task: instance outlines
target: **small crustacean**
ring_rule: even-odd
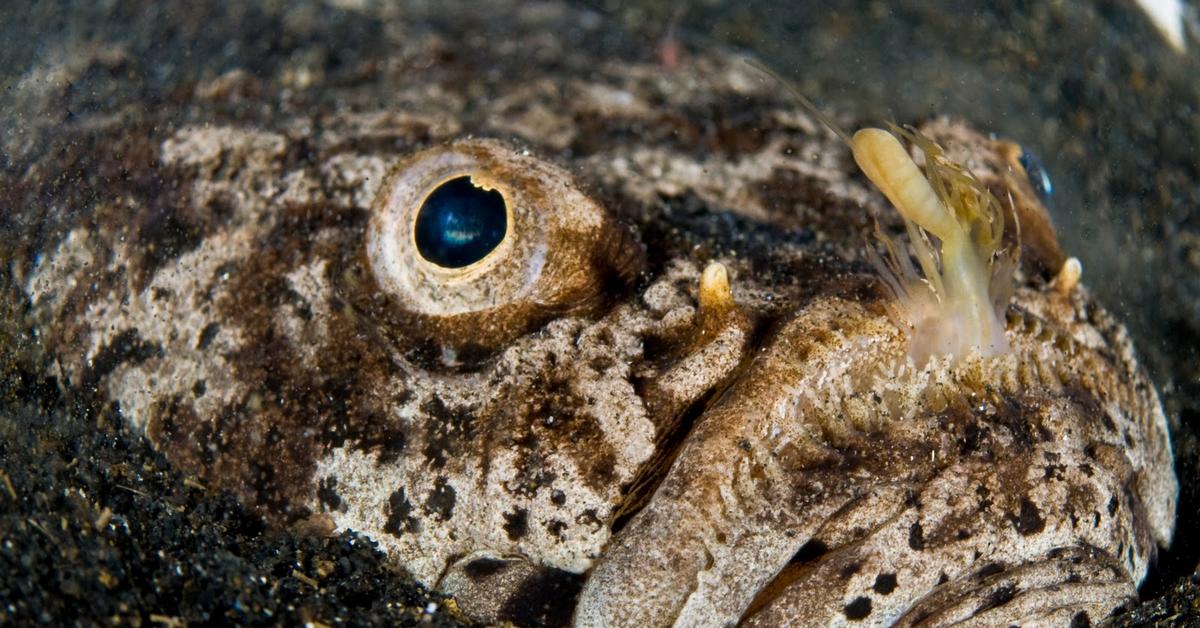
[[[907,254],[882,233],[879,238],[888,248],[888,256],[877,265],[894,298],[895,319],[910,333],[909,354],[920,365],[933,355],[962,356],[973,350],[986,357],[999,355],[1008,351],[1002,315],[1013,292],[1014,257],[999,257],[1004,221],[996,198],[966,170],[945,158],[942,148],[916,130],[892,129],[918,148],[926,158],[924,175],[893,133],[877,128],[861,129],[850,140],[855,160],[866,175],[894,205],[905,221],[912,249],[923,273],[917,274]],[[935,236],[941,247],[935,249],[928,234]]]
[[[900,213],[910,240],[906,248],[878,230],[876,235],[888,252],[884,258],[867,249],[895,301],[889,306],[895,321],[909,333],[909,354],[919,366],[934,355],[947,355],[959,359],[972,351],[989,358],[1009,351],[1004,332],[1003,314],[1015,288],[1013,273],[1018,262],[1019,241],[1008,256],[1002,249],[1005,221],[998,199],[966,169],[946,156],[942,147],[919,131],[890,124],[888,130],[864,127],[850,136],[795,89],[793,95],[848,145],[859,168]],[[923,155],[924,172],[899,140],[904,139]],[[910,259],[909,250],[921,268],[918,273]],[[758,63],[753,64],[762,71],[775,75]]]

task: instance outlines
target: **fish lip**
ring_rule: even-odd
[[[660,622],[668,615],[677,618],[703,616],[720,598],[720,616],[731,622],[742,616],[760,589],[778,574],[777,556],[792,557],[804,531],[794,530],[788,508],[773,507],[767,502],[783,494],[764,490],[779,469],[774,450],[783,440],[799,438],[803,425],[786,421],[798,389],[789,382],[799,382],[811,360],[821,352],[815,349],[839,328],[845,328],[847,336],[839,336],[853,344],[852,321],[857,318],[888,326],[885,318],[856,301],[829,298],[816,300],[785,319],[763,325],[759,343],[751,344],[738,369],[704,407],[653,497],[612,539],[585,584],[575,616],[579,625],[598,624],[618,616],[618,623]],[[821,451],[811,448],[797,454],[795,462],[821,464]],[[771,425],[789,425],[786,435],[770,429]],[[627,608],[630,599],[645,602],[634,609]],[[825,330],[819,338],[810,333],[817,328]]]

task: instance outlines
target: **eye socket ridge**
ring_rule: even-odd
[[[415,215],[413,225],[414,247],[423,259],[439,267],[458,270],[479,263],[493,253],[505,239],[509,228],[511,211],[503,194],[498,190],[475,184],[470,176],[464,175],[448,179],[436,185],[425,198]]]
[[[470,138],[416,152],[398,162],[377,192],[361,249],[362,261],[371,278],[354,286],[350,300],[373,318],[395,328],[397,342],[433,342],[444,347],[496,348],[556,316],[592,316],[604,308],[613,289],[633,283],[644,263],[644,253],[635,236],[594,199],[581,190],[571,174],[563,168],[496,140]]]

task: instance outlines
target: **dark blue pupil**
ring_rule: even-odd
[[[1036,193],[1041,197],[1043,201],[1048,200],[1053,193],[1053,185],[1049,176],[1041,160],[1034,154],[1028,150],[1022,149],[1022,153],[1019,160],[1026,172],[1030,182]]]
[[[428,196],[418,212],[415,224],[415,238],[417,249],[424,258],[442,267],[453,268],[465,267],[486,257],[504,238],[507,226],[507,218],[504,198],[499,192],[482,189],[473,185],[468,177],[459,177],[443,183]]]

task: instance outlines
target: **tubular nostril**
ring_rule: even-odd
[[[482,260],[502,242],[507,230],[507,215],[504,197],[499,191],[485,189],[475,186],[468,177],[458,177],[445,182],[430,193],[420,208],[415,221],[415,240],[418,251],[428,261],[446,268],[462,268]]]

